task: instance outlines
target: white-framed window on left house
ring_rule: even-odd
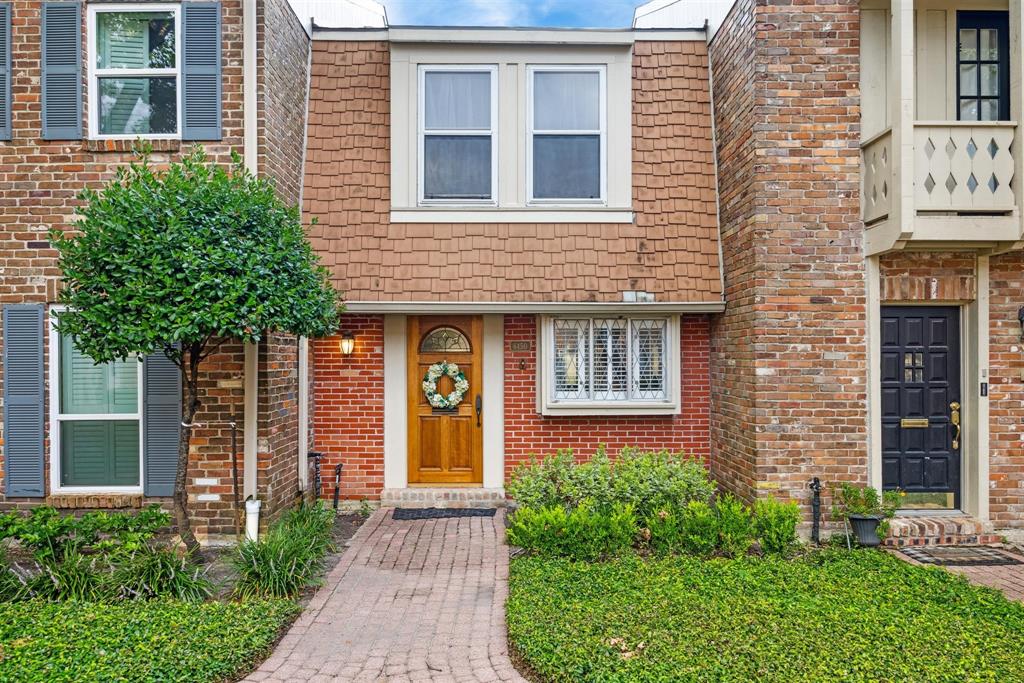
[[[98,365],[75,347],[72,338],[57,331],[55,321],[51,320],[50,342],[51,480],[57,492],[94,491],[141,492],[142,364],[135,358]]]
[[[180,5],[149,4],[145,5],[106,5],[89,7],[89,112],[90,136],[102,138],[177,138],[180,134],[180,64]]]

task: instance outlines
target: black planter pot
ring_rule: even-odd
[[[876,547],[881,544],[881,540],[878,535],[877,531],[882,517],[863,515],[849,515],[848,519],[858,543],[862,546],[867,547]]]

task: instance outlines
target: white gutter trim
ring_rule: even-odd
[[[706,34],[703,28],[673,30],[651,29],[556,29],[534,28],[462,27],[393,27],[386,29],[346,29],[318,27],[314,25],[313,40],[354,41],[386,41],[396,43],[501,44],[520,44],[543,45],[547,44],[580,45],[629,46],[638,41],[706,41]]]
[[[257,60],[257,0],[243,0],[243,159],[246,169],[254,174],[258,174]],[[243,392],[243,498],[257,497],[258,425],[258,344],[245,343],[244,347]]]
[[[451,302],[417,301],[345,301],[345,310],[350,313],[411,314],[439,313],[444,314],[471,314],[494,313],[498,314],[527,313],[627,313],[632,314],[655,313],[718,313],[725,310],[724,302],[665,302],[643,303],[608,302]]]

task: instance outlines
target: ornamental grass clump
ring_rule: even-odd
[[[117,559],[113,572],[105,580],[103,590],[105,599],[114,601],[139,599],[170,598],[186,602],[203,602],[214,594],[214,584],[201,569],[192,563],[190,554],[179,555],[174,548],[156,548],[144,546]]]
[[[243,599],[294,597],[305,588],[315,583],[317,575],[323,566],[323,560],[331,545],[330,541],[335,513],[319,502],[313,506],[303,506],[285,515],[259,541],[243,541],[233,559],[233,565],[238,575],[234,590],[235,597]]]

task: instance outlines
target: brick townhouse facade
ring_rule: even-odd
[[[509,472],[530,457],[569,448],[582,458],[604,443],[613,452],[625,446],[672,449],[706,459],[710,453],[710,315],[722,310],[707,46],[704,31],[557,31],[387,28],[372,30],[318,30],[314,34],[304,213],[319,220],[310,237],[348,302],[341,332],[355,347],[343,354],[341,336],[314,342],[314,442],[328,466],[344,463],[341,496],[412,504],[501,500]],[[434,140],[449,146],[456,135],[487,139],[494,145],[479,169],[496,180],[479,187],[433,155]],[[454,409],[431,405],[422,383],[432,363],[455,362],[467,373],[469,388]],[[564,186],[539,164],[556,162],[544,145],[565,144],[560,151],[584,169]],[[601,154],[567,148],[592,142]],[[444,396],[455,384],[443,376],[438,390]]]
[[[1024,528],[1024,268],[1021,190],[1020,2],[948,3],[925,0],[790,2],[736,0],[710,40],[716,114],[726,312],[712,323],[712,471],[720,481],[749,499],[771,493],[808,501],[811,477],[902,489],[907,509],[894,526],[895,543],[988,539],[991,528],[1014,535]]]
[[[148,139],[155,163],[171,162],[199,142],[216,162],[228,163],[232,151],[244,156],[250,170],[273,179],[284,201],[300,202],[310,37],[286,0],[224,0],[220,2],[107,3],[18,1],[0,3],[0,60],[6,64],[0,84],[0,298],[4,312],[4,443],[2,507],[48,504],[70,509],[101,507],[129,508],[170,499],[176,449],[152,447],[145,439],[154,419],[145,408],[157,384],[149,363],[129,370],[133,378],[144,373],[126,411],[137,415],[112,435],[103,421],[77,421],[82,411],[59,400],[60,388],[90,379],[74,376],[73,361],[57,363],[58,353],[73,354],[48,328],[61,277],[46,233],[52,228],[72,230],[80,190],[99,187],[131,160],[136,138]],[[269,518],[294,500],[307,475],[299,465],[298,340],[277,336],[247,350],[228,343],[206,362],[200,426],[193,439],[188,492],[196,531],[202,540],[234,532],[229,422],[237,422],[243,494],[262,498]],[[133,79],[127,68],[163,67],[159,79]],[[161,49],[176,58],[157,63]],[[88,437],[101,438],[98,451]]]

